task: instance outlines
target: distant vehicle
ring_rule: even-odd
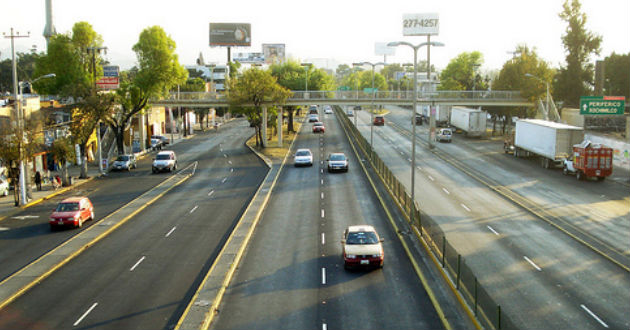
[[[353,110],[350,109],[346,111],[347,116],[349,117],[353,117],[354,115],[354,114]]]
[[[314,114],[310,114],[309,116],[309,120],[307,121],[312,122],[319,122],[319,118],[318,115]]]
[[[466,136],[477,137],[484,136],[486,132],[487,112],[482,110],[462,107],[456,107],[451,108],[451,117],[450,121],[451,125],[465,132]]]
[[[362,110],[361,106],[359,105],[355,106],[354,105],[354,109],[355,111]]]
[[[129,154],[127,155],[119,155],[113,163],[112,166],[112,170],[126,170],[128,171],[137,167],[136,160],[136,158],[134,154]]]
[[[328,158],[327,161],[327,166],[328,172],[340,171],[347,172],[348,170],[348,162],[347,158],[344,153],[331,153]]]
[[[341,241],[342,247],[342,255],[344,262],[344,268],[363,267],[373,267],[382,268],[384,264],[384,253],[382,243],[384,240],[379,237],[376,231],[372,226],[366,225],[349,226],[344,232]]]
[[[536,119],[521,119],[516,122],[514,141],[514,157],[522,157],[535,156],[540,158],[541,164],[544,168],[559,167],[563,165],[564,160],[570,157],[573,153],[573,146],[580,143],[584,140],[584,128],[548,121]]]
[[[153,161],[152,168],[152,172],[155,173],[165,171],[171,172],[177,169],[177,159],[176,155],[174,151],[160,151],[156,156]]]
[[[573,146],[573,152],[572,157],[564,160],[563,167],[563,175],[575,174],[578,180],[585,178],[596,177],[600,182],[613,173],[613,149],[600,144],[591,143],[590,141],[583,141],[582,143]]]
[[[422,115],[416,114],[414,119],[415,125],[422,125],[423,123],[423,119]]]
[[[436,127],[448,127],[449,119],[451,110],[451,106],[439,105],[434,106],[434,111],[433,115],[435,118],[435,123]],[[418,105],[416,108],[416,113],[422,117],[423,122],[429,122],[431,115],[430,107],[427,105]]]
[[[385,122],[384,116],[379,115],[374,117],[373,125],[378,126],[384,126]]]
[[[309,106],[309,114],[313,114],[317,115],[318,113],[318,106],[316,105],[313,105]]]
[[[313,164],[313,158],[312,153],[310,149],[298,149],[295,154],[294,159],[294,165],[295,167],[302,166],[312,166]]]
[[[4,175],[0,177],[0,196],[8,196],[9,194],[9,185],[8,180]]]
[[[330,105],[326,105],[325,107],[324,105],[324,110],[325,114],[333,114],[333,110],[331,106]]]
[[[441,128],[441,130],[440,128],[436,134],[435,139],[435,141],[443,142],[442,141],[450,142],[448,143],[452,142],[452,130],[448,128]]]
[[[150,138],[160,139],[162,143],[162,145],[168,145],[170,142],[169,138],[165,137],[167,136],[159,135],[154,135]]]
[[[323,123],[321,122],[315,122],[312,127],[313,134],[314,133],[324,133],[325,131],[325,127]]]
[[[161,139],[155,138],[151,138],[151,144],[150,146],[152,150],[161,150],[162,148],[163,143],[162,143]]]
[[[94,211],[93,206],[88,197],[70,197],[59,203],[51,215],[49,221],[51,230],[55,230],[56,228],[68,226],[82,227],[84,221],[90,220],[94,220]]]

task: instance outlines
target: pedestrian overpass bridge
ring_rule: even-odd
[[[404,105],[413,106],[413,93],[409,91],[390,91],[373,93],[357,91],[294,91],[283,105],[288,106],[296,106],[314,104],[326,104],[343,106],[360,105],[369,105],[373,103],[377,105]],[[474,107],[485,106],[534,107],[535,103],[522,97],[519,91],[436,91],[418,93],[417,104],[436,104],[456,106],[467,106]],[[203,108],[213,108],[230,106],[226,93],[204,92],[183,92],[181,93],[171,93],[169,98],[158,100],[154,99],[149,101],[152,105],[168,107]],[[266,106],[275,106],[270,103]],[[248,106],[247,103],[241,106]]]

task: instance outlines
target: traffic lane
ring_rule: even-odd
[[[599,313],[614,323],[624,319],[623,312],[628,300],[625,294],[617,294],[615,289],[624,286],[617,270],[565,235],[552,231],[557,237],[551,239],[546,233],[548,229],[527,213],[491,193],[463,174],[458,172],[421,149],[418,156],[425,164],[421,172],[430,172],[427,176],[418,175],[417,193],[433,185],[442,187],[443,192],[416,195],[423,196],[423,211],[437,221],[448,236],[449,242],[466,258],[466,262],[479,277],[480,284],[492,283],[491,294],[499,299],[503,310],[509,313],[513,321],[529,325],[536,321],[541,327],[563,319],[594,326],[598,323],[580,306],[573,302],[578,301],[600,311],[606,307],[600,300],[601,292],[606,292],[620,309]],[[534,310],[530,306],[539,306],[548,301],[562,301],[565,307],[561,312],[562,316],[545,320],[549,311]],[[384,141],[375,140],[378,154],[387,162],[392,158],[405,163],[405,156],[387,156],[389,148]],[[580,287],[586,279],[608,277],[616,279],[605,283],[595,281],[586,287],[598,287],[600,294],[592,294]],[[449,204],[445,205],[444,200],[464,201],[470,208],[469,214]],[[600,266],[580,268],[580,281],[571,275],[577,271],[574,265],[593,264],[593,262]],[[395,145],[404,145],[404,137],[393,137],[389,142]],[[537,295],[525,294],[520,287],[528,287],[528,292],[537,291]],[[538,262],[545,271],[534,277],[530,276],[539,272]],[[502,274],[498,277],[479,274]],[[370,133],[365,129],[363,133],[366,137]],[[558,283],[562,283],[562,290],[558,290]],[[556,326],[566,326],[565,322]]]
[[[324,175],[325,214],[324,223],[326,242],[322,246],[323,253],[322,266],[325,270],[325,282],[322,286],[321,301],[322,317],[328,328],[351,329],[409,329],[426,328],[435,329],[444,328],[431,302],[388,219],[361,168],[359,162],[342,132],[342,128],[337,121],[329,123],[337,134],[327,137],[326,146],[327,150],[340,150],[350,157],[350,168],[348,173],[328,173]],[[341,239],[343,232],[349,225],[365,224],[372,225],[384,240],[384,267],[380,269],[356,270],[345,270],[343,264]]]
[[[0,279],[4,279],[41,256],[108,215],[163,181],[165,177],[152,177],[144,176],[96,178],[63,194],[54,197],[37,205],[30,207],[11,218],[3,220],[2,226],[9,229],[0,231]],[[84,222],[84,227],[80,229],[68,228],[61,230],[52,231],[48,222],[51,214],[58,203],[64,199],[73,196],[88,196],[94,205],[95,221]]]
[[[489,141],[484,139],[468,138],[456,133],[453,144],[436,144],[437,148],[460,160],[465,160],[466,165],[484,174],[515,192],[534,201],[543,207],[552,210],[558,216],[565,219],[601,241],[630,257],[630,244],[626,238],[630,235],[630,228],[626,220],[630,210],[630,199],[627,186],[608,180],[603,182],[591,181],[578,181],[572,176],[564,177],[559,169],[550,170],[542,168],[536,158],[517,158],[503,153],[502,141]],[[394,120],[403,127],[410,128],[409,121],[403,119],[408,111],[397,107],[391,107]],[[426,134],[420,134],[421,139],[425,139]]]
[[[80,314],[95,303],[99,305],[81,322],[100,327],[128,328],[133,327],[166,328],[169,321],[175,322],[181,313],[194,289],[190,284],[199,281],[209,266],[221,243],[228,235],[227,230],[239,216],[235,214],[243,209],[244,199],[251,198],[267,169],[254,155],[235,161],[237,167],[230,180],[224,182],[218,177],[212,181],[219,187],[212,196],[208,196],[211,205],[200,205],[193,211],[189,190],[196,195],[205,194],[213,170],[202,170],[202,163],[190,184],[181,185],[93,248],[71,262],[34,289],[0,312],[19,314],[18,321],[34,324],[46,324],[51,328],[68,328],[78,321]],[[233,192],[245,189],[240,185],[249,186],[247,196]],[[55,310],[48,312],[49,306],[64,306],[63,311]],[[2,328],[14,328],[15,322],[2,324]],[[222,157],[214,157],[215,162],[223,162]],[[72,287],[81,282],[80,289]],[[254,169],[256,163],[260,169]]]
[[[294,167],[290,159],[285,165],[278,179],[266,209],[259,222],[241,262],[224,296],[218,313],[211,326],[214,329],[305,329],[314,327],[317,316],[317,285],[319,277],[316,271],[319,256],[317,251],[318,243],[314,238],[320,226],[318,222],[320,198],[319,194],[321,159],[318,150],[322,134],[312,134],[310,125],[304,123],[291,152],[301,148],[308,148],[313,151],[314,167]]]

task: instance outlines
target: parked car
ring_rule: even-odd
[[[325,131],[325,127],[323,123],[321,122],[315,122],[312,127],[313,134],[314,133],[324,133]]]
[[[152,150],[161,150],[162,148],[163,143],[162,143],[161,139],[155,138],[151,138],[151,145],[150,145]]]
[[[347,172],[348,170],[348,162],[347,158],[344,153],[331,153],[328,158],[327,161],[327,166],[328,172],[340,171]]]
[[[313,164],[313,158],[312,153],[310,149],[298,149],[295,154],[294,159],[294,165],[295,167],[302,166],[312,166]]]
[[[319,118],[318,115],[314,114],[310,114],[309,117],[309,122],[319,122]]]
[[[177,169],[177,159],[176,155],[174,151],[160,151],[156,156],[153,161],[152,168],[152,172],[155,173],[165,171],[171,172]]]
[[[137,167],[136,160],[136,158],[134,154],[129,154],[127,155],[119,155],[113,163],[112,166],[112,170],[126,170],[128,171]]]
[[[81,197],[72,197],[65,199],[59,203],[50,216],[49,223],[52,231],[61,227],[70,226],[81,228],[84,222],[85,221],[94,219],[94,211],[92,203],[88,197],[83,196]]]
[[[444,141],[448,142],[452,142],[452,130],[449,128],[442,128],[438,130],[435,137],[435,141],[439,141],[440,142]]]
[[[8,196],[9,194],[9,186],[8,179],[3,175],[4,176],[0,176],[0,196]]]
[[[379,115],[374,117],[373,125],[378,126],[382,126],[386,123],[385,122],[384,116],[381,116]]]
[[[375,267],[382,268],[384,263],[384,253],[382,243],[384,240],[379,237],[376,231],[372,226],[366,225],[349,226],[344,232],[341,241],[344,264],[344,268],[361,267]]]
[[[170,141],[168,137],[161,135],[154,135],[150,137],[153,139],[153,138],[161,140],[163,146],[170,144]]]

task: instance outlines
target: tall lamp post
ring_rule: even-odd
[[[353,66],[358,66],[367,65],[371,66],[372,89],[372,98],[370,115],[370,142],[371,150],[374,150],[373,143],[373,129],[374,123],[373,125],[374,105],[375,98],[374,77],[374,71],[376,66],[381,65],[386,65],[386,63],[381,62],[375,63],[367,62],[363,62],[361,63],[353,63]]]
[[[96,95],[97,86],[96,85],[97,81],[96,80],[96,53],[100,54],[101,51],[107,52],[107,47],[87,47],[86,52],[92,56],[92,65],[93,87],[93,94]],[[100,118],[97,124],[97,135],[98,153],[99,173],[102,175],[106,174],[104,172],[102,157],[102,152],[101,129],[101,123]]]
[[[309,69],[312,65],[312,63],[301,63],[300,65],[304,67],[306,76],[305,81],[305,99],[307,99],[309,98],[308,91],[308,73]]]
[[[416,133],[415,116],[417,105],[417,62],[418,64],[417,53],[420,48],[427,45],[432,46],[444,46],[444,44],[439,42],[424,42],[417,45],[414,45],[408,42],[400,41],[402,42],[391,42],[386,45],[389,47],[396,47],[402,45],[408,46],[412,48],[414,52],[414,60],[413,64],[414,68],[413,91],[413,104],[411,113],[412,133],[412,153],[411,160],[412,158],[411,169],[411,195],[412,207],[410,207],[410,221],[414,223],[415,203],[415,157]],[[430,80],[430,57],[428,54],[427,65],[428,76]],[[433,125],[435,122],[430,108],[429,115],[430,113],[430,121]],[[432,147],[430,135],[432,127],[429,130],[429,139],[428,139],[430,148]]]

